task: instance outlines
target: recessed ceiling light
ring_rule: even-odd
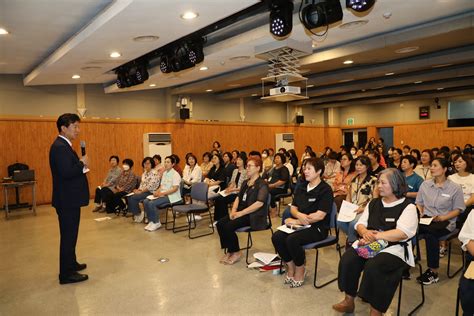
[[[80,75],[75,74],[75,75],[72,76],[72,79],[80,79],[81,78]]]
[[[202,66],[202,68],[201,66],[199,70],[201,71],[205,71],[209,69],[207,66]]]
[[[441,87],[436,89],[439,90],[437,91],[445,89]]]
[[[198,17],[198,13],[192,12],[193,11],[188,11],[183,14],[181,14],[181,18],[186,20],[190,20]]]
[[[315,86],[316,85],[311,84],[306,86],[308,87],[306,88],[311,88]]]
[[[387,19],[391,18],[392,14],[392,12],[384,12],[382,16],[386,19]]]
[[[6,30],[7,29],[2,28],[0,28],[0,35],[6,35],[10,33]]]
[[[151,42],[156,41],[160,38],[158,36],[150,35],[147,35],[143,36],[138,36],[133,38],[133,41],[140,42]]]
[[[365,89],[360,90],[363,92],[364,92],[367,90]]]
[[[370,21],[366,20],[355,20],[357,21],[348,22],[340,25],[339,28],[344,29],[354,29],[365,25]]]
[[[229,60],[234,61],[239,61],[246,60],[250,59],[250,56],[236,56],[229,58]]]
[[[347,60],[342,63],[347,65],[349,64],[352,64],[354,62],[351,60]]]
[[[419,84],[423,82],[424,81],[415,81],[414,84]]]
[[[389,72],[384,74],[387,76],[390,76],[396,74],[393,72]]]
[[[156,84],[150,84],[149,87],[156,87]]]
[[[208,89],[204,91],[208,92],[212,92],[214,90],[210,89]]]
[[[112,52],[111,54],[110,52],[110,57],[112,58],[116,58],[121,57],[121,54],[118,52]]]
[[[417,50],[420,48],[417,46],[413,46],[411,47],[407,47],[396,50],[395,53],[399,54],[403,54],[412,52]]]

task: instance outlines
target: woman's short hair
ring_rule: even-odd
[[[286,159],[285,155],[281,153],[278,153],[274,155],[274,157],[278,157],[276,156],[280,157],[282,164],[285,164],[286,163]]]
[[[155,154],[153,157],[153,159],[155,159],[159,161],[161,164],[162,159],[160,155],[159,154]]]
[[[357,162],[358,160],[361,164],[365,165],[367,169],[367,173],[370,173],[372,170],[372,168],[370,160],[367,156],[359,156],[355,161]]]
[[[403,155],[403,151],[399,148],[394,148],[393,151],[396,151],[401,157]]]
[[[446,168],[445,175],[447,178],[449,174],[449,169],[450,165],[449,160],[444,158],[439,157],[435,157],[431,162],[432,164],[434,161],[438,161],[438,163],[443,167],[441,168]]]
[[[462,154],[464,155],[456,155],[453,160],[453,163],[457,161],[460,158],[466,162],[466,167],[465,171],[469,173],[472,173],[473,171],[473,162],[470,156],[471,155]]]
[[[417,160],[421,159],[421,154],[419,150],[417,149],[412,149],[410,152],[410,153],[412,156],[414,152],[415,153],[417,157],[416,158]]]
[[[175,164],[179,164],[180,160],[179,156],[175,154],[170,155],[173,156],[175,161]]]
[[[348,172],[349,174],[355,171],[355,161],[352,155],[348,152],[345,153],[341,155],[341,160],[345,155],[351,163],[350,164]],[[341,171],[342,169],[343,171],[342,167],[343,168],[341,164]]]
[[[122,163],[127,165],[131,168],[133,167],[134,163],[132,159],[127,158],[125,159],[124,159]]]
[[[337,160],[338,158],[338,153],[337,153],[333,151],[331,151],[330,153],[329,151],[328,158],[328,159],[333,160]]]
[[[213,154],[212,157],[212,158],[217,157],[219,161],[219,165],[222,166],[226,165],[225,164],[223,159],[221,155],[216,153],[217,154]]]
[[[109,162],[113,159],[115,159],[118,164],[120,161],[118,156],[116,155],[112,155],[111,157],[110,155]]]
[[[391,188],[394,195],[399,199],[406,196],[408,189],[406,178],[402,173],[401,171],[395,168],[388,168],[383,170],[378,174],[378,179],[380,180],[381,175],[386,175]]]
[[[249,154],[249,156],[257,156],[261,158],[261,153],[258,151],[252,150],[254,151],[250,151]]]
[[[417,159],[411,155],[406,155],[401,158],[401,162],[403,162],[403,160],[408,160],[409,164],[412,165],[413,165],[413,170],[417,165]]]
[[[146,162],[149,161],[151,165],[151,168],[155,168],[155,162],[152,157],[145,157],[142,161],[142,167],[144,168]]]
[[[170,160],[172,164],[176,164],[176,159],[175,155],[171,155],[164,158],[166,159],[164,160],[168,159]]]
[[[188,161],[190,157],[191,159],[191,156],[194,160],[196,164],[197,163],[197,159],[195,155],[192,153],[188,153],[186,161],[186,165],[189,165]]]
[[[212,159],[212,154],[209,152],[205,152],[202,156],[202,158],[206,157],[210,160],[209,161]]]
[[[428,153],[428,154],[430,158],[430,163],[434,158],[434,156],[432,150],[428,149],[423,149],[421,153],[426,153],[424,152]],[[421,159],[421,154],[420,157]]]
[[[324,173],[325,169],[325,168],[323,159],[313,157],[311,158],[306,159],[304,164],[305,166],[309,164],[309,165],[313,166],[316,172],[318,172],[320,169],[321,171],[319,175],[321,178]]]
[[[253,162],[255,166],[259,168],[261,172],[262,169],[262,167],[263,163],[262,160],[257,157],[252,157],[247,160],[247,165],[249,162]]]
[[[238,159],[242,159],[244,167],[246,166],[248,158],[246,153],[244,152],[240,152],[237,158]]]
[[[370,155],[374,156],[374,157],[378,164],[379,163],[380,163],[381,158],[379,152],[375,150],[368,150],[367,152],[367,156]]]
[[[231,161],[233,157],[231,153],[230,152],[226,152],[221,156],[223,156],[227,155],[229,160],[230,161]]]

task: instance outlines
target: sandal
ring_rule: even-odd
[[[219,262],[223,264],[229,259],[230,255],[229,253],[226,253],[220,260]]]
[[[237,262],[241,259],[242,255],[243,254],[241,254],[237,256],[231,255],[224,263],[224,264],[231,265],[235,264]]]
[[[303,286],[305,280],[306,274],[307,272],[305,268],[304,272],[303,279],[298,281],[293,279],[290,284],[290,288],[295,288]]]
[[[286,285],[291,284],[296,281],[294,279],[293,277],[288,277],[290,276],[286,275],[284,280],[284,284]]]

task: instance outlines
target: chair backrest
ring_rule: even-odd
[[[267,225],[268,223],[268,227],[267,229],[271,228],[272,227],[272,223],[269,209],[270,209],[271,196],[269,192],[267,199],[266,206],[266,212],[268,220]]]
[[[202,201],[207,203],[208,199],[208,184],[203,182],[197,182],[199,183],[194,183],[191,187],[191,197],[193,201],[196,200]]]
[[[335,229],[335,235],[337,241],[339,237],[339,229],[337,226],[337,206],[334,202],[333,204],[330,216],[330,229]]]

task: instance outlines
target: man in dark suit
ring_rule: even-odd
[[[78,234],[80,219],[80,210],[81,206],[86,206],[89,202],[89,191],[87,178],[85,173],[88,171],[88,159],[85,155],[80,159],[72,147],[72,142],[77,138],[80,131],[79,127],[80,119],[76,114],[67,113],[60,116],[56,123],[58,129],[59,135],[52,144],[49,155],[50,165],[53,182],[52,205],[57,211],[60,229],[60,269],[59,280],[60,284],[74,283],[84,281],[88,279],[87,275],[78,273],[78,271],[84,270],[87,266],[77,262],[75,250]]]

